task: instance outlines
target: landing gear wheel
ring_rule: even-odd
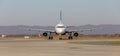
[[[49,40],[52,40],[53,38],[54,37],[49,37]]]
[[[59,40],[62,40],[62,38],[59,38]]]
[[[71,36],[70,35],[68,39],[71,40],[74,38]]]

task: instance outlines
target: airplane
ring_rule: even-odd
[[[28,29],[31,30],[36,30],[45,32],[41,35],[46,36],[48,36],[48,39],[52,40],[53,38],[53,33],[55,33],[55,34],[60,36],[68,34],[69,35],[68,39],[70,40],[74,38],[72,37],[78,37],[79,35],[78,30],[66,30],[68,27],[63,24],[62,21],[62,11],[60,11],[60,22],[55,26],[55,30],[50,30],[36,29]],[[59,37],[60,41],[62,38],[63,37]]]
[[[68,39],[73,39],[73,36],[78,37],[77,36],[79,35],[77,31],[68,31],[66,30],[67,26],[65,26],[62,22],[62,11],[60,11],[60,22],[55,26],[55,30],[53,31],[47,31],[43,33],[43,36],[47,36],[49,34],[47,33],[51,33],[49,35],[49,39],[53,39],[53,36],[51,36],[52,33],[56,33],[56,34],[61,36],[66,34],[67,32],[69,35]],[[63,39],[61,37],[58,39]],[[73,32],[73,35],[72,34]]]

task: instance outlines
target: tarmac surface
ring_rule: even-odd
[[[7,40],[3,39],[5,40],[0,40],[0,56],[120,56],[120,44],[119,42],[120,40],[46,40],[30,39],[19,39],[21,40],[17,39],[13,40],[9,39],[11,40]],[[117,45],[114,45],[115,44]]]

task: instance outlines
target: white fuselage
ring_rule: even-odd
[[[55,26],[55,30],[57,34],[61,34],[65,33],[66,27],[64,24],[60,23]]]

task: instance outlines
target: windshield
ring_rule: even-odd
[[[57,28],[65,28],[65,26],[57,26]]]

